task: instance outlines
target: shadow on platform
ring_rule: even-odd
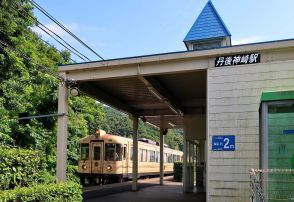
[[[153,180],[148,181],[144,180],[144,182],[139,183],[139,191],[131,191],[131,182],[129,182],[118,184],[112,184],[100,187],[92,187],[84,188],[83,198],[84,198],[83,202],[93,202],[99,200],[106,202],[115,202],[120,201],[137,202],[170,202],[176,201],[195,202],[205,202],[206,193],[202,192],[196,193],[183,193],[182,188],[182,183],[169,181],[170,180],[164,181],[163,187]]]

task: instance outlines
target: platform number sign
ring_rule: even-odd
[[[235,136],[233,135],[228,135],[224,136],[212,136],[212,151],[235,151]]]

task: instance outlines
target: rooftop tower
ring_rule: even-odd
[[[184,42],[186,46],[189,51],[194,50],[198,50],[214,48],[222,47],[227,46],[231,46],[231,35],[229,31],[210,0],[209,0],[195,22],[186,36]]]

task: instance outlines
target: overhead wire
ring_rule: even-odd
[[[39,21],[33,16],[25,10],[23,8],[12,0],[11,2],[18,7],[18,8],[23,10],[29,17],[35,21],[36,26],[42,30],[43,31],[50,36],[61,45],[72,53],[80,58],[81,58],[84,62],[86,58],[89,62],[90,60],[90,59],[81,53],[69,44],[61,37],[53,31]],[[11,7],[15,10],[21,15],[25,18],[27,17],[16,8],[10,5],[10,7]],[[55,38],[58,37],[62,42]],[[52,36],[55,35],[56,37]],[[65,43],[66,45],[62,44]],[[53,34],[50,34],[51,33]]]
[[[14,52],[19,56],[23,58],[24,60],[29,61],[30,61],[31,64],[34,65],[41,67],[44,71],[46,73],[50,74],[59,80],[63,82],[64,82],[68,81],[63,77],[60,75],[56,73],[50,68],[38,63],[34,62],[33,62],[32,58],[29,57],[20,51],[8,44],[4,41],[0,39],[0,46],[4,48],[3,49],[5,52],[4,47],[5,47],[9,49],[9,50]]]
[[[72,51],[62,43],[59,41],[47,31],[48,29],[49,28],[45,28],[45,29],[37,25],[37,27],[47,34],[51,37],[61,45],[71,52],[72,53],[84,61],[86,61],[85,59],[76,53]],[[49,32],[53,33],[55,32],[51,31]],[[90,61],[89,57],[88,59],[87,57],[88,61]],[[43,27],[45,27],[44,25]],[[54,35],[56,35],[55,33]]]
[[[37,39],[39,39],[45,43],[47,45],[53,48],[59,53],[61,54],[62,52],[55,47],[51,44],[40,37]],[[72,59],[73,58],[69,58],[70,61],[74,63],[76,63],[78,62]]]
[[[43,37],[37,36],[38,38],[39,39],[45,43],[47,45],[51,47],[61,54],[62,52],[59,50],[54,46],[48,42],[43,39],[41,38]],[[74,63],[77,63],[77,61],[72,59],[70,56],[69,60]],[[10,17],[6,16],[6,18],[10,20],[11,22],[15,20]],[[4,35],[5,34],[4,30],[1,30],[0,28],[0,33],[1,31]],[[20,23],[24,25],[23,22],[20,22]]]
[[[35,21],[36,26],[42,30],[43,31],[50,36],[61,45],[72,53],[74,54],[84,61],[86,61],[85,59],[89,60],[87,61],[91,61],[90,59],[81,53],[69,44],[61,37],[53,31],[47,27],[39,21],[33,16],[25,10],[19,5],[12,0],[11,2],[18,7],[18,8],[23,10],[29,17]],[[27,17],[16,8],[10,4],[9,5],[10,7],[16,11],[22,16],[25,18]],[[55,38],[58,37],[62,42]],[[55,35],[56,37],[52,36]],[[64,43],[66,44],[63,44]]]
[[[33,0],[27,0],[32,3],[31,4],[45,15],[55,23],[59,26],[70,35],[83,45],[87,48],[93,53],[97,56],[102,60],[104,60],[104,58],[90,47],[84,42],[69,30],[61,23],[50,14],[35,1]]]

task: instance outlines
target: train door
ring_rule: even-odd
[[[103,151],[103,142],[92,142],[91,145],[91,152],[92,150],[91,157],[91,172],[97,174],[102,174],[103,170],[103,155],[102,157]]]
[[[122,171],[123,177],[126,177],[128,173],[128,166],[127,151],[127,146],[125,143],[122,148]]]

